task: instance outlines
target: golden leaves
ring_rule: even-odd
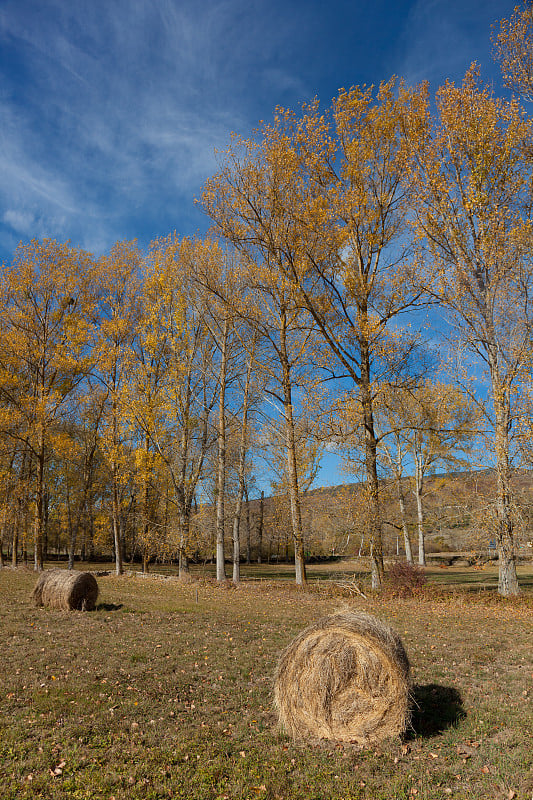
[[[529,3],[525,3],[522,7],[516,6],[513,13],[509,19],[505,18],[501,20],[498,33],[494,28],[492,39],[494,47],[494,57],[499,61],[505,85],[530,99],[533,93],[533,9]]]
[[[94,261],[88,253],[51,240],[34,241],[18,247],[12,265],[3,270],[1,291],[4,309],[0,335],[2,353],[0,371],[2,392],[13,414],[18,414],[19,435],[30,442],[42,437],[58,415],[60,409],[89,368],[88,354],[94,331],[91,317],[95,306]]]
[[[503,328],[520,313],[526,285],[530,279],[527,254],[530,238],[529,210],[531,198],[529,154],[533,145],[533,126],[525,117],[516,100],[507,101],[494,97],[490,89],[482,84],[476,67],[472,66],[460,87],[448,81],[437,93],[438,120],[417,149],[418,168],[415,174],[419,240],[424,239],[431,258],[424,280],[441,302],[461,315],[470,326],[475,319],[481,338],[487,338],[488,326]]]

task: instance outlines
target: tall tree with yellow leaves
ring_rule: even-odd
[[[530,0],[526,0],[522,6],[516,6],[509,19],[505,18],[500,21],[498,30],[493,29],[494,57],[499,61],[505,86],[511,89],[529,100],[533,100],[533,5]]]
[[[198,298],[203,307],[202,318],[211,335],[219,355],[213,362],[213,367],[218,369],[218,384],[217,456],[215,489],[216,523],[216,573],[218,581],[225,581],[225,507],[228,466],[228,446],[235,438],[235,433],[238,428],[238,441],[235,467],[237,474],[237,488],[232,527],[233,559],[232,581],[237,584],[240,579],[240,522],[244,492],[246,464],[249,440],[249,415],[252,396],[252,373],[258,371],[256,363],[258,332],[249,325],[241,313],[245,306],[243,291],[246,295],[240,263],[233,250],[224,250],[215,239],[191,242],[192,252],[195,262],[195,287]]]
[[[8,529],[13,526],[14,516],[11,510],[13,507],[13,498],[17,482],[17,476],[15,468],[15,464],[18,454],[18,449],[14,442],[8,442],[3,441],[0,450],[0,568],[5,567],[4,552],[4,542],[8,542]]]
[[[151,299],[146,292],[146,281],[142,299],[143,309],[134,348],[134,357],[132,361],[132,371],[125,399],[125,407],[130,410],[129,423],[134,437],[135,459],[135,478],[137,489],[141,498],[137,513],[138,523],[136,534],[135,548],[140,549],[142,557],[142,572],[148,572],[151,557],[165,551],[164,532],[156,520],[160,496],[165,478],[161,474],[161,459],[156,452],[146,425],[143,422],[158,401],[158,393],[164,377],[165,361],[165,338],[152,338],[150,329],[145,327],[148,310],[144,304]],[[140,420],[138,409],[144,405]]]
[[[382,539],[372,390],[376,380],[399,373],[409,343],[389,324],[418,300],[405,279],[409,255],[407,221],[410,211],[409,171],[411,158],[409,139],[422,129],[426,103],[425,90],[411,90],[391,79],[376,92],[362,87],[340,92],[329,110],[321,111],[318,101],[303,107],[300,114],[280,109],[273,124],[261,128],[259,141],[235,138],[226,153],[221,171],[206,184],[202,204],[225,237],[247,253],[250,263],[257,265],[257,282],[281,282],[293,308],[304,308],[329,349],[332,358],[357,386],[363,411],[367,479],[370,501],[368,520],[372,544],[373,584],[379,586],[383,573]]]
[[[10,408],[11,419],[10,434],[23,443],[23,449],[32,463],[34,515],[34,567],[39,570],[43,568],[43,543],[45,519],[45,489],[46,465],[52,448],[51,439],[54,429],[58,424],[67,399],[90,369],[91,363],[90,345],[93,335],[92,317],[94,313],[95,297],[93,277],[95,272],[94,261],[88,253],[52,240],[34,241],[17,247],[12,265],[3,270],[0,287],[0,301],[3,307],[3,320],[0,332],[0,391],[4,408]]]
[[[246,361],[245,371],[241,382],[242,402],[239,415],[236,419],[240,427],[236,468],[238,485],[233,516],[232,532],[233,554],[233,561],[232,580],[234,584],[238,584],[240,580],[240,541],[241,520],[243,501],[247,488],[246,483],[247,459],[250,441],[250,413],[253,403],[253,369],[256,350],[256,340],[257,336],[254,332]],[[248,529],[247,552],[247,563],[250,563],[250,535],[249,504],[247,501]]]
[[[426,289],[446,310],[454,331],[454,349],[477,360],[476,369],[483,370],[487,388],[486,411],[491,420],[497,479],[497,502],[499,566],[499,593],[505,596],[518,594],[511,506],[510,463],[510,434],[514,413],[514,397],[531,351],[533,327],[531,297],[533,293],[531,155],[533,148],[533,127],[516,100],[506,101],[494,97],[488,87],[482,85],[476,68],[472,66],[460,87],[448,82],[437,94],[438,118],[433,125],[428,119],[427,135],[412,141],[419,160],[417,196],[418,231],[425,243],[427,254],[425,266],[415,278],[415,284]]]
[[[105,388],[107,397],[102,417],[101,434],[101,446],[107,462],[111,481],[111,512],[116,574],[122,574],[124,533],[123,527],[122,500],[126,471],[125,466],[129,456],[124,446],[126,437],[132,434],[128,419],[126,398],[131,377],[135,341],[140,313],[140,289],[143,258],[136,242],[119,242],[114,245],[109,254],[99,259],[99,302],[98,335],[95,347],[95,374]]]
[[[295,581],[302,586],[306,581],[297,445],[295,430],[295,392],[303,392],[304,387],[317,381],[309,364],[316,349],[316,337],[309,324],[308,316],[295,300],[294,293],[287,279],[271,266],[267,258],[258,262],[254,258],[258,253],[242,242],[239,248],[241,257],[235,264],[231,283],[225,285],[208,275],[200,276],[201,280],[242,326],[239,336],[244,350],[251,355],[256,378],[261,382],[275,416],[279,416],[283,436],[295,558]]]
[[[96,463],[98,459],[100,439],[100,425],[106,399],[106,390],[89,380],[76,403],[76,411],[64,427],[60,438],[63,442],[63,449],[60,444],[56,449],[59,463],[63,468],[68,507],[69,531],[68,556],[68,569],[73,569],[80,532],[87,529],[87,521],[88,502],[94,478]]]
[[[179,525],[175,545],[168,545],[178,556],[180,577],[185,579],[189,572],[188,555],[190,545],[192,509],[199,484],[203,476],[206,459],[216,440],[216,426],[213,419],[213,412],[218,395],[219,375],[213,362],[216,346],[200,307],[203,301],[195,295],[195,273],[202,268],[201,259],[209,256],[200,244],[185,239],[181,241],[174,235],[153,242],[147,258],[147,273],[144,288],[142,321],[139,334],[144,356],[138,360],[127,401],[129,415],[145,436],[147,450],[157,456],[168,475],[172,488],[171,497],[177,509]]]

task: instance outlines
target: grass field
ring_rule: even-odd
[[[459,587],[468,590],[489,590],[498,588],[498,567],[494,561],[479,567],[472,568],[456,566],[450,567],[429,566],[425,570],[429,583],[442,586]],[[313,582],[324,581],[355,580],[362,585],[370,586],[368,559],[341,559],[307,564],[306,568],[309,580]],[[265,580],[294,582],[294,564],[281,562],[279,563],[241,564],[241,580]],[[533,596],[533,560],[528,560],[519,564],[517,570],[522,591]],[[216,566],[211,563],[190,566],[192,574],[197,579],[214,578],[216,574]],[[113,573],[116,567],[113,562],[76,564],[76,569],[88,569],[92,571],[105,571]],[[178,574],[176,565],[153,564],[149,567],[151,572],[174,577]],[[141,567],[139,563],[125,565],[125,572],[141,572]],[[47,562],[47,568],[66,567],[66,562]],[[226,573],[231,578],[231,565],[226,564]]]
[[[163,798],[349,800],[360,798],[446,798],[529,800],[533,797],[533,601],[530,570],[522,575],[527,590],[523,599],[506,603],[488,591],[456,591],[415,599],[395,600],[342,596],[324,565],[317,566],[316,580],[306,592],[285,581],[248,579],[238,588],[220,588],[204,577],[188,584],[154,578],[101,576],[99,605],[95,613],[61,612],[34,608],[29,600],[36,576],[27,570],[0,570],[1,704],[0,715],[0,797],[4,800],[18,798],[147,800]],[[278,730],[272,707],[272,675],[280,650],[307,624],[346,604],[372,612],[394,626],[402,637],[413,667],[414,727],[402,741],[393,740],[366,751],[349,745],[294,743]],[[493,582],[492,572],[434,569],[429,577],[477,586]]]

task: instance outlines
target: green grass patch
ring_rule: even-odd
[[[437,566],[431,565],[425,568],[429,583],[446,588],[496,592],[498,583],[498,567],[495,561],[473,567],[449,566]],[[353,581],[360,586],[368,587],[370,583],[369,563],[367,558],[355,559],[334,559],[334,560],[307,564],[306,568],[309,582],[325,589],[331,584]],[[294,583],[294,564],[281,562],[269,564],[241,564],[241,581]],[[520,562],[517,569],[521,590],[527,595],[533,596],[533,560]],[[191,575],[201,581],[215,579],[216,571],[215,564],[191,564]],[[170,579],[177,577],[177,566],[172,564],[151,564],[151,574]],[[78,563],[75,569],[86,569],[97,572],[106,572],[113,576],[115,568],[113,563],[98,564],[90,563]],[[128,564],[125,569],[128,575],[144,579],[139,564]],[[66,567],[66,562],[49,562],[46,568]],[[127,608],[134,614],[138,609],[138,605],[132,605]],[[231,576],[231,565],[226,566],[226,575]],[[100,599],[99,605],[107,604]]]

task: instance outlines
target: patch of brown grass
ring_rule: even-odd
[[[206,582],[182,586],[178,581],[109,576],[99,578],[101,601],[94,613],[75,615],[33,606],[30,599],[35,573],[0,569],[0,635],[2,642],[0,729],[0,768],[2,772],[2,800],[143,800],[168,797],[191,800],[231,799],[366,800],[440,800],[444,797],[503,800],[513,791],[517,800],[529,800],[533,787],[532,650],[531,601],[495,601],[467,592],[436,599],[350,598],[348,608],[385,618],[402,638],[410,659],[415,705],[412,730],[407,739],[394,738],[368,748],[332,741],[312,748],[279,732],[273,707],[272,678],[279,655],[302,630],[338,608],[339,598],[318,590],[300,590],[288,583],[251,581],[229,592]]]

